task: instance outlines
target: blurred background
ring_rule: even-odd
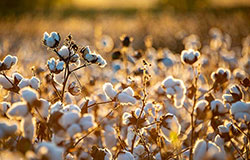
[[[119,38],[121,34],[126,33],[134,38],[133,46],[135,49],[144,48],[144,40],[147,35],[151,35],[153,39],[153,46],[157,48],[167,47],[175,53],[179,53],[183,48],[182,39],[191,34],[197,34],[203,43],[208,43],[208,32],[212,27],[216,27],[232,36],[232,47],[236,47],[242,44],[242,38],[247,36],[250,31],[250,0],[0,0],[0,50],[1,56],[11,53],[30,51],[38,53],[46,51],[42,45],[41,40],[44,32],[58,31],[63,37],[71,33],[76,40],[83,45],[94,45],[97,38],[103,35],[109,35],[114,41],[114,48],[120,46]]]

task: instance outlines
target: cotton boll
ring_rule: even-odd
[[[165,139],[170,140],[171,140],[171,137],[170,137],[172,133],[177,134],[175,135],[179,135],[181,130],[181,127],[179,123],[177,118],[173,114],[169,113],[164,116],[162,116],[160,120],[161,120],[161,125],[160,123],[161,129],[161,131]]]
[[[40,142],[36,148],[36,152],[38,155],[46,157],[49,160],[63,160],[63,157],[64,149],[55,145],[54,143],[48,142],[41,142],[41,144]]]
[[[203,159],[206,153],[207,149],[207,143],[203,140],[197,140],[195,144],[194,148],[193,152],[194,150],[194,160],[199,160]]]
[[[58,62],[56,66],[57,73],[60,73],[64,68],[64,64],[66,64],[62,61],[58,61]]]
[[[250,103],[247,103],[240,101],[237,102],[232,104],[231,111],[231,112],[236,120],[241,121],[241,120],[250,121]]]
[[[15,134],[15,131],[16,133],[18,127],[16,123],[7,119],[0,119],[0,139],[6,138],[14,134]]]
[[[50,35],[46,32],[45,32],[43,37],[43,41],[45,45],[51,48],[53,48],[57,47],[59,43],[61,38],[59,34],[60,33],[55,32],[51,32]]]
[[[197,119],[202,120],[206,119],[207,109],[209,104],[206,100],[202,100],[200,101],[196,104],[194,110],[195,108],[195,113],[197,117]]]
[[[0,102],[0,116],[4,116],[4,113],[5,115],[7,111],[10,107],[11,106],[9,102]]]
[[[172,76],[168,76],[167,78],[163,80],[162,85],[166,88],[174,86],[176,84],[174,78]]]
[[[103,90],[106,95],[107,96],[111,99],[114,99],[117,94],[117,93],[114,89],[112,84],[110,83],[105,83],[103,86]]]
[[[67,59],[69,56],[70,55],[70,51],[68,47],[64,45],[63,45],[59,51],[58,52],[58,53],[62,58]]]
[[[243,120],[249,122],[250,122],[250,114],[249,113],[239,112],[234,114],[234,118],[237,120]]]
[[[86,131],[90,129],[95,127],[96,125],[95,121],[93,120],[95,120],[93,115],[91,114],[84,114],[80,120],[79,119],[79,123],[84,131]]]
[[[120,151],[120,153],[118,155],[117,159],[115,160],[135,160],[134,156],[129,152],[125,150],[124,150]]]
[[[111,149],[117,145],[117,138],[115,129],[110,125],[106,125],[104,129],[103,136],[104,142],[104,146],[105,146],[110,149]]]
[[[135,146],[138,144],[140,139],[139,136],[137,136],[134,132],[133,126],[129,126],[127,129],[127,137],[126,142],[129,148],[133,147],[132,146],[132,143],[134,139],[134,135],[136,137],[134,143]]]
[[[140,108],[136,108],[135,113],[134,111],[135,115],[135,116],[138,120],[139,116],[140,116],[140,118],[144,117],[145,116],[145,112],[143,110],[142,113],[141,113],[141,109]],[[141,117],[140,115],[141,114]]]
[[[79,112],[80,114],[81,110],[77,105],[73,104],[68,104],[70,105],[66,105],[63,109],[63,112],[70,112],[72,111]]]
[[[74,111],[70,112],[66,112],[60,117],[59,121],[58,121],[61,126],[65,129],[67,129],[71,124],[75,123],[79,120],[80,116],[80,113],[76,112],[72,112]]]
[[[200,53],[197,51],[192,50],[194,49],[191,49],[187,50],[183,50],[181,53],[181,59],[184,64],[188,64],[191,65],[195,63],[198,59],[200,57]]]
[[[5,66],[7,70],[11,68],[11,67],[17,63],[17,58],[18,57],[9,55],[5,57],[3,61],[3,65]]]
[[[97,63],[101,68],[105,67],[107,63],[105,59],[100,55],[97,55]]]
[[[47,117],[49,113],[50,102],[48,102],[48,101],[44,99],[40,99],[41,105],[42,106],[37,107],[38,110],[40,114],[43,118],[47,118]]]
[[[23,78],[23,76],[21,74],[17,73],[13,73],[12,76],[12,77],[18,81],[19,83]]]
[[[140,160],[140,157],[145,153],[145,149],[143,145],[139,144],[141,145],[137,145],[134,149],[134,152],[133,152],[135,159],[136,160]]]
[[[134,96],[134,92],[132,88],[131,87],[127,87],[127,88],[122,91],[122,92],[126,93],[131,96]]]
[[[21,89],[30,85],[30,83],[29,79],[24,78],[19,82],[18,87],[21,88]]]
[[[35,89],[28,87],[24,87],[26,88],[21,89],[20,93],[21,93],[22,98],[27,102],[31,104],[36,100],[38,99],[38,93]]]
[[[3,87],[3,88],[8,89],[12,88],[14,86],[2,75],[0,75],[0,85],[4,86]],[[13,79],[9,77],[8,78],[13,84]]]
[[[132,118],[132,115],[130,113],[127,112],[123,113],[122,120],[122,121],[124,125],[128,125],[130,122],[130,118]]]
[[[67,129],[67,133],[71,136],[69,137],[73,137],[76,133],[80,133],[82,130],[79,124],[73,124]]]
[[[124,104],[130,103],[135,104],[136,103],[136,99],[133,97],[127,94],[128,93],[121,92],[120,94],[119,92],[117,99],[118,97],[118,100],[122,103],[126,103]]]
[[[35,137],[34,138],[36,131],[36,119],[34,118],[29,114],[21,120],[21,130],[23,134],[24,137],[29,139],[32,142],[33,141]]]
[[[50,110],[50,114],[54,114],[52,113],[59,111],[63,108],[63,104],[59,101],[57,102],[52,105],[51,104]]]
[[[222,101],[218,99],[217,99],[215,100],[214,100],[210,103],[211,109],[213,112],[213,113],[220,114],[224,114],[228,111],[226,107],[224,105]]]
[[[17,102],[15,103],[9,108],[7,112],[7,116],[11,118],[20,120],[20,119],[25,117],[28,113],[28,107],[26,103],[22,102]]]
[[[32,77],[29,81],[31,87],[37,90],[40,86],[40,80],[36,77]]]

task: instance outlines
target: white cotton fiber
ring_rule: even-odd
[[[21,118],[25,117],[28,113],[28,107],[26,103],[24,102],[17,102],[13,104],[12,105],[8,110],[7,112],[7,116],[11,118],[20,120]]]
[[[106,95],[107,96],[111,99],[115,99],[114,98],[117,94],[117,93],[114,89],[112,84],[110,83],[105,83],[103,86],[103,90]]]

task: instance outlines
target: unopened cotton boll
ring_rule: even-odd
[[[64,149],[55,145],[54,143],[48,142],[41,142],[41,144],[40,142],[36,148],[36,153],[41,156],[46,157],[46,159],[51,160],[63,160],[63,157]]]
[[[0,139],[9,137],[10,136],[14,134],[15,134],[15,131],[16,133],[18,127],[16,123],[11,121],[7,119],[0,119]]]
[[[32,142],[34,139],[34,138],[36,131],[36,119],[29,114],[21,120],[21,130],[23,134],[24,137],[28,139]]]
[[[24,87],[26,88],[21,89],[20,93],[21,93],[22,98],[27,102],[31,104],[36,100],[38,99],[38,93],[35,89],[28,87]]]
[[[72,112],[74,111],[70,112],[66,112],[61,116],[59,120],[59,124],[65,129],[67,129],[71,124],[75,123],[79,120],[80,116],[80,113],[76,112]]]
[[[81,124],[82,129],[86,131],[96,126],[95,120],[93,115],[91,114],[84,114],[80,120],[79,121],[80,126]]]
[[[24,118],[28,113],[28,107],[26,103],[22,102],[17,102],[13,104],[12,105],[9,109],[8,108],[7,115],[8,117],[19,120],[22,118]]]
[[[120,151],[120,153],[118,155],[117,159],[115,160],[135,160],[134,156],[129,152],[125,150],[124,150]]]
[[[117,93],[113,87],[114,86],[110,83],[105,83],[103,86],[103,90],[106,95],[107,96],[111,99],[114,99],[117,94]]]
[[[164,138],[168,140],[171,140],[171,134],[174,134],[179,135],[181,130],[181,127],[176,116],[170,113],[166,114],[166,115],[161,117],[161,122],[160,124],[161,128],[160,128]]]

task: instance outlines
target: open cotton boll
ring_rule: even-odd
[[[62,105],[61,101],[57,101],[57,102],[52,105],[51,104],[50,110],[50,114],[54,114],[53,113],[61,110],[62,108],[63,110],[63,103]]]
[[[29,114],[26,117],[22,118],[21,123],[21,130],[23,134],[24,137],[28,139],[32,142],[34,140],[36,131],[36,119]]]
[[[59,43],[61,38],[59,34],[60,33],[55,32],[51,32],[50,35],[46,32],[45,31],[43,38],[43,43],[47,46],[51,48],[53,48],[57,47]]]
[[[13,104],[12,105],[8,110],[7,112],[7,116],[11,118],[20,120],[21,118],[25,117],[28,113],[28,107],[26,103],[22,102],[17,102]]]
[[[215,100],[214,100],[210,103],[211,109],[214,113],[221,114],[225,114],[228,110],[227,109],[221,100],[217,99]]]
[[[76,112],[72,112],[74,111],[70,112],[66,112],[61,116],[59,120],[59,124],[65,129],[67,129],[71,124],[75,123],[79,120],[80,116],[80,113]]]
[[[29,81],[31,87],[37,90],[40,86],[40,80],[36,77],[32,77]]]
[[[117,159],[115,160],[135,160],[134,156],[129,152],[125,150],[124,150],[120,151],[120,153],[118,155]]]
[[[23,78],[18,84],[19,89],[20,88],[23,88],[29,86],[30,84],[29,79]]]
[[[107,96],[111,99],[114,99],[117,94],[117,93],[114,89],[112,84],[110,83],[105,83],[103,86],[103,90],[106,95]]]
[[[134,149],[133,154],[135,158],[135,160],[140,160],[141,158],[140,157],[145,153],[145,149],[143,145],[139,144],[141,145],[137,145]]]
[[[131,96],[134,96],[134,92],[132,88],[130,87],[126,87],[128,88],[125,88],[122,92],[126,93]]]
[[[10,107],[11,106],[9,102],[0,102],[0,115],[4,116],[4,113],[5,115],[7,111]]]
[[[166,88],[174,86],[176,84],[175,80],[172,76],[168,76],[167,78],[163,80],[162,85]]]
[[[188,64],[192,65],[193,64],[197,61],[200,56],[200,55],[199,51],[195,51],[192,49],[188,49],[190,50],[183,50],[181,53],[181,60],[184,64]]]
[[[18,57],[14,56],[9,55],[5,57],[3,61],[4,66],[5,64],[6,69],[10,69],[12,66],[16,64],[18,59],[16,58]]]
[[[37,107],[38,110],[40,115],[45,118],[47,118],[47,117],[49,113],[50,102],[49,102],[46,100],[41,98],[40,100],[41,104],[41,106]]]
[[[104,129],[103,137],[104,141],[102,142],[104,142],[104,146],[105,146],[110,149],[111,149],[117,145],[117,137],[115,129],[110,125],[106,125]]]
[[[95,127],[96,125],[94,117],[92,114],[84,114],[80,120],[79,119],[79,123],[84,131],[86,131],[90,129]]]
[[[124,112],[122,117],[122,121],[124,125],[128,125],[130,122],[130,120],[128,119],[132,118],[132,115],[130,113],[126,112]]]
[[[207,155],[208,157],[208,153],[209,153],[209,157],[213,157],[212,153],[214,154],[220,152],[220,148],[214,143],[209,141],[210,142],[207,142],[203,140],[197,140],[194,147],[194,160],[199,160],[204,159]]]
[[[101,68],[105,67],[107,63],[105,59],[100,55],[97,55],[97,62],[96,62]]]
[[[71,136],[69,137],[73,137],[76,133],[80,133],[82,130],[79,124],[73,124],[67,129],[67,133]]]
[[[249,122],[250,122],[250,114],[245,112],[238,112],[234,114],[234,117],[235,119],[241,121],[239,120],[243,120]]]
[[[3,88],[8,89],[12,88],[14,86],[2,75],[0,75],[0,86],[1,84]],[[13,84],[13,79],[9,77],[8,78]]]
[[[72,111],[79,112],[80,114],[81,110],[77,105],[73,104],[68,104],[70,105],[66,105],[63,109],[63,112],[70,112]]]
[[[179,133],[180,135],[181,127],[176,116],[170,113],[169,113],[164,116],[162,116],[160,120],[161,120],[160,126],[162,127],[160,128],[164,138],[168,140],[169,142],[171,139],[171,134],[176,134],[178,137]]]
[[[120,102],[125,104],[130,103],[135,104],[136,103],[136,99],[128,94],[123,92],[122,92],[120,93],[119,93],[117,97]]]
[[[50,142],[41,142],[41,144],[40,142],[36,148],[36,153],[42,157],[46,157],[47,160],[63,160],[63,156],[64,150],[63,148],[59,147],[55,144]]]
[[[140,108],[136,108],[135,113],[134,111],[136,118],[139,118],[139,115],[141,119],[143,117],[145,116],[145,112],[143,110],[142,113],[141,113],[141,109]],[[141,114],[141,117],[140,115]]]
[[[129,148],[133,147],[132,146],[133,140],[134,142],[135,147],[139,142],[140,139],[139,136],[137,136],[134,132],[134,127],[133,126],[129,126],[127,129],[127,137],[126,142]],[[134,140],[134,135],[136,137]]]
[[[18,125],[14,122],[7,119],[0,119],[0,139],[9,137],[10,136],[14,134],[15,134],[16,130],[17,132]]]
[[[19,73],[13,73],[12,76],[14,78],[20,82],[23,78],[23,76]]]
[[[31,104],[36,100],[38,99],[38,93],[35,89],[28,87],[24,87],[26,88],[21,89],[20,93],[21,93],[22,98],[27,102]]]
[[[232,114],[234,114],[238,112],[245,112],[246,111],[247,113],[250,108],[245,102],[239,101],[237,102],[232,104],[231,111]]]
[[[70,51],[68,47],[64,45],[63,45],[58,52],[59,55],[65,59],[67,59],[69,57],[70,53]]]

